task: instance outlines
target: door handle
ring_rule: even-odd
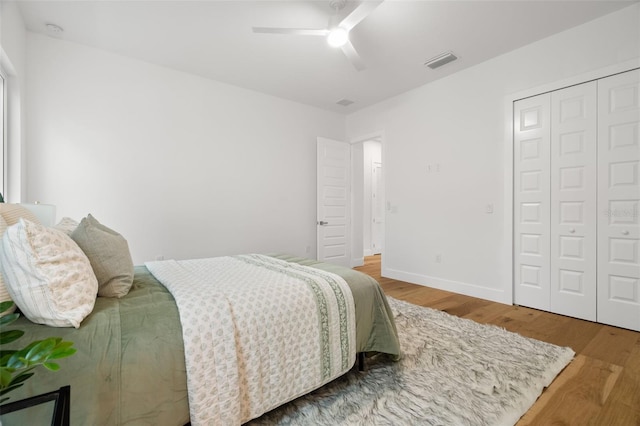
[[[323,220],[317,222],[317,224],[321,226],[328,225],[329,223],[325,221],[321,221]]]
[[[621,232],[623,233],[621,234],[625,235],[629,235],[629,231],[627,230],[625,230]]]

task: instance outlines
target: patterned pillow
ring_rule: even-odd
[[[63,232],[68,235],[71,235],[74,230],[78,227],[79,223],[75,220],[71,218],[67,217],[63,217],[58,224],[55,225],[54,228]]]
[[[18,224],[8,227],[2,239],[0,254],[0,260],[9,293],[24,315],[33,322],[58,327],[79,327],[82,320],[92,312],[95,303],[98,284],[88,259],[77,245],[64,233],[20,218]]]
[[[9,294],[3,279],[2,273],[0,273],[0,302],[12,301],[10,294]],[[0,213],[0,238],[2,237],[5,231],[8,226],[5,220]],[[15,303],[10,309],[0,314],[2,316],[15,312]],[[0,265],[0,272],[1,270],[1,263]]]
[[[16,224],[21,217],[37,224],[41,224],[41,223],[35,214],[29,210],[22,206],[18,204],[0,203],[0,213],[9,226]]]
[[[127,241],[122,235],[103,225],[90,214],[82,220],[76,229],[71,233],[71,237],[85,253],[89,260],[99,283],[98,296],[119,298],[127,295],[133,283],[134,267]]]

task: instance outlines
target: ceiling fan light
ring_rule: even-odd
[[[327,37],[327,41],[330,46],[335,47],[341,47],[347,43],[348,39],[348,32],[341,28],[333,28],[329,33]]]

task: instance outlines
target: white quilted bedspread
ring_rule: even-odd
[[[145,265],[172,293],[179,309],[183,332],[191,422],[195,425],[239,425],[328,382],[350,369],[355,361],[355,323],[353,298],[346,282],[337,275],[261,255],[243,255],[194,260],[149,262]]]

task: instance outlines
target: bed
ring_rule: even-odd
[[[42,369],[20,389],[11,394],[11,401],[71,385],[71,425],[132,425],[136,424],[163,425],[185,425],[191,420],[183,337],[180,313],[173,295],[149,270],[158,268],[157,264],[136,266],[133,285],[127,295],[121,298],[98,297],[91,314],[84,319],[79,328],[55,328],[35,324],[22,317],[10,327],[26,330],[25,342],[55,335],[74,342],[77,353],[69,358],[60,360],[61,371],[53,373]],[[293,256],[280,254],[268,256],[280,262],[335,274],[345,279],[352,294],[355,308],[355,350],[359,353],[383,353],[397,359],[400,355],[400,348],[391,310],[378,283],[369,276],[348,268]],[[47,424],[45,417],[50,418],[50,408],[40,407],[10,414],[2,419],[4,425]],[[289,395],[289,400],[301,395]],[[349,367],[353,367],[354,356]]]

